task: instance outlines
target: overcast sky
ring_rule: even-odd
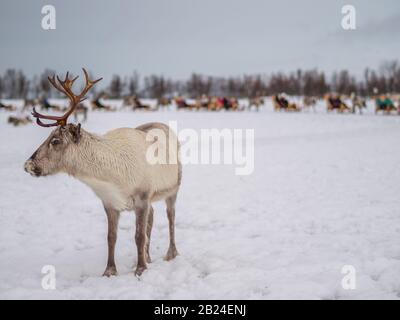
[[[193,72],[214,75],[240,75],[246,73],[265,73],[294,70],[298,68],[316,68],[330,72],[337,69],[347,68],[357,74],[366,66],[377,67],[382,61],[400,58],[400,0],[343,1],[331,0],[281,0],[277,1],[259,0],[72,0],[64,1],[12,0],[0,0],[0,73],[9,67],[21,69],[30,75],[41,72],[47,67],[61,73],[67,70],[78,72],[81,66],[86,66],[97,76],[109,77],[113,74],[129,75],[135,70],[144,75],[155,73],[178,79],[185,78]],[[357,31],[346,31],[341,28],[341,7],[346,4],[353,4],[357,11]],[[46,31],[41,28],[41,7],[47,3],[56,7],[57,30]]]

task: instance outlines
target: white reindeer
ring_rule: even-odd
[[[147,267],[146,263],[151,263],[149,251],[150,238],[153,222],[153,213],[152,202],[164,199],[166,203],[169,226],[170,243],[165,260],[171,260],[178,254],[175,243],[174,227],[175,221],[175,204],[181,180],[181,165],[178,158],[179,143],[176,136],[166,125],[159,123],[149,123],[136,128],[121,128],[113,130],[101,136],[90,133],[82,129],[80,125],[67,124],[67,120],[92,86],[101,79],[90,81],[87,72],[83,69],[87,85],[79,95],[75,95],[72,91],[72,85],[77,78],[69,79],[67,74],[64,80],[49,78],[50,83],[70,99],[70,107],[63,116],[49,116],[40,114],[34,109],[32,114],[37,120],[37,124],[45,127],[58,126],[43,143],[25,163],[25,171],[36,177],[51,175],[62,172],[70,175],[87,184],[102,201],[108,220],[108,261],[104,276],[118,275],[114,257],[115,245],[117,237],[117,229],[120,212],[124,210],[134,210],[136,214],[136,230],[135,239],[137,247],[138,258],[135,273],[139,277]],[[165,141],[157,141],[162,149],[170,156],[166,163],[150,164],[146,157],[146,152],[152,143],[152,130],[165,133],[166,137]],[[54,120],[54,123],[43,123],[40,119]]]

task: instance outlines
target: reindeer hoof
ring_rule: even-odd
[[[169,261],[175,258],[178,254],[177,249],[175,248],[169,248],[166,256],[165,256],[164,260]]]
[[[137,267],[135,271],[135,276],[140,277],[145,270],[146,270],[146,267]]]
[[[117,276],[118,274],[117,269],[116,271],[116,267],[108,267],[103,274],[103,276],[109,277],[112,276]]]

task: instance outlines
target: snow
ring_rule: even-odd
[[[119,277],[101,277],[106,264],[106,217],[100,202],[88,187],[65,175],[35,179],[23,171],[23,163],[47,136],[51,130],[32,125],[16,128],[5,123],[9,113],[0,112],[0,299],[47,299],[400,299],[400,147],[400,116],[373,115],[372,101],[366,115],[326,114],[321,101],[317,113],[274,113],[269,99],[261,112],[187,112],[183,111],[147,112],[91,112],[87,123],[83,124],[86,130],[99,133],[121,126],[134,126],[151,121],[178,121],[178,128],[255,128],[255,172],[250,176],[236,176],[232,166],[218,165],[184,165],[182,186],[177,203],[176,233],[179,256],[171,262],[163,261],[168,245],[168,225],[163,203],[156,203],[151,249],[152,262],[139,280],[133,273],[136,257],[134,241],[134,214],[125,212],[120,221],[116,254]],[[44,290],[41,285],[43,275],[41,271],[44,265],[53,265],[56,270],[56,290]],[[342,286],[342,268],[346,265],[354,266],[356,273],[356,289],[347,291]]]

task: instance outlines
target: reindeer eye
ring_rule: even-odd
[[[50,145],[57,145],[61,144],[61,140],[56,138],[55,138],[53,139],[52,139],[50,143],[52,144]]]

